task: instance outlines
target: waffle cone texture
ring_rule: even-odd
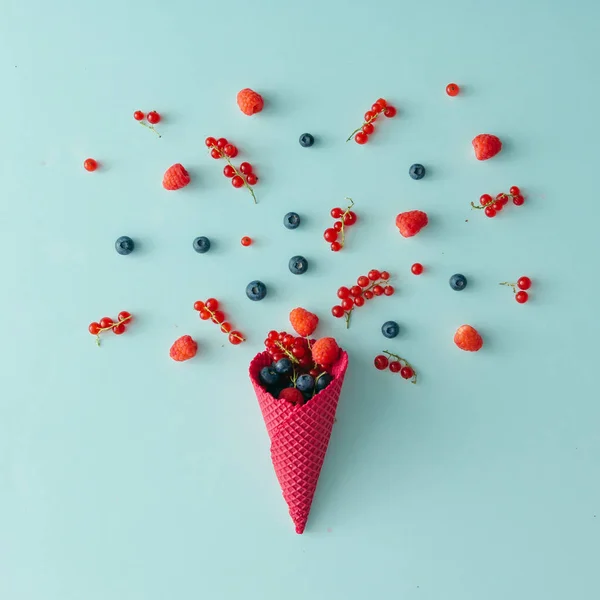
[[[333,365],[331,372],[333,379],[329,386],[315,396],[302,406],[296,406],[284,400],[278,400],[262,388],[259,378],[260,369],[271,364],[272,360],[267,352],[259,353],[251,362],[249,372],[271,443],[270,453],[273,466],[297,533],[301,534],[305,529],[320,473],[328,446],[344,379],[348,364],[348,354],[341,350],[339,360]]]

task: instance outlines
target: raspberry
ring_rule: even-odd
[[[190,176],[186,169],[179,163],[170,166],[165,173],[163,179],[163,187],[167,190],[176,190],[187,186],[190,182]]]
[[[328,366],[333,364],[338,358],[340,349],[334,338],[326,337],[318,340],[312,345],[312,352],[313,360],[318,364],[322,366]]]
[[[237,102],[240,109],[243,113],[250,116],[256,113],[261,112],[264,106],[263,98],[260,95],[249,88],[246,88],[237,93]]]
[[[477,159],[481,161],[490,159],[501,151],[502,147],[502,141],[497,137],[490,134],[478,134],[472,141],[475,153]]]
[[[315,330],[319,322],[318,316],[302,308],[295,308],[290,312],[289,319],[293,328],[300,336],[305,337],[310,336]]]
[[[294,388],[285,388],[278,394],[278,399],[282,399],[287,401],[295,405],[300,405],[304,404],[305,399],[302,393],[298,389]]]
[[[170,356],[173,360],[181,362],[192,358],[196,355],[198,344],[188,335],[184,335],[174,342],[170,350]]]
[[[396,225],[403,237],[411,237],[415,235],[424,227],[428,224],[428,218],[425,212],[418,210],[414,210],[398,214],[396,218]]]
[[[461,325],[456,332],[454,338],[454,342],[461,350],[475,352],[481,349],[483,345],[483,339],[476,329],[469,325]]]

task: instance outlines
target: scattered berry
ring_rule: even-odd
[[[232,345],[238,345],[242,343],[245,339],[239,331],[233,331],[231,332],[230,332],[228,337],[229,341]]]
[[[375,357],[374,362],[375,367],[379,370],[383,370],[387,369],[389,364],[389,360],[386,356],[382,355],[379,355]]]
[[[251,173],[247,175],[246,180],[247,184],[251,186],[256,185],[258,182],[258,177],[253,173]]]
[[[240,188],[245,185],[244,184],[244,180],[241,176],[237,175],[235,175],[231,180],[232,186],[236,188]]]
[[[133,252],[135,246],[134,242],[130,237],[126,236],[121,236],[116,240],[115,244],[115,248],[118,254],[123,255],[127,255]]]
[[[250,246],[253,242],[253,241],[250,237],[246,236],[245,236],[241,238],[241,245],[245,247],[246,247]]]
[[[515,299],[518,303],[523,304],[527,302],[529,298],[529,294],[525,290],[530,289],[532,283],[530,278],[526,276],[523,276],[518,279],[516,283],[506,282],[499,283],[502,285],[511,287],[515,295]]]
[[[522,290],[526,290],[530,288],[531,286],[531,279],[528,277],[524,276],[519,278],[517,282],[517,286]]]
[[[515,206],[519,206],[523,205],[525,200],[523,196],[519,194],[519,195],[514,196],[512,199],[513,203]]]
[[[346,198],[350,203],[345,210],[339,207],[332,208],[330,212],[332,218],[337,219],[332,228],[326,229],[323,236],[325,240],[331,244],[331,251],[338,252],[343,248],[345,243],[345,227],[349,227],[356,223],[357,219],[356,215],[351,209],[354,205],[352,198]]]
[[[265,298],[267,294],[267,289],[266,285],[262,282],[258,280],[254,280],[248,284],[246,290],[246,294],[249,299],[253,301],[259,301]]]
[[[88,327],[89,334],[96,336],[96,344],[100,347],[100,334],[109,331],[113,331],[117,336],[126,332],[126,327],[131,321],[133,317],[128,311],[121,311],[118,316],[116,324],[110,317],[104,317],[98,322],[92,322]]]
[[[284,217],[283,223],[286,228],[291,230],[295,229],[299,226],[301,221],[300,217],[297,213],[293,212],[288,212]]]
[[[96,160],[92,158],[89,158],[84,161],[83,165],[85,170],[89,172],[93,172],[98,169],[98,164]]]
[[[236,174],[234,167],[230,165],[226,165],[223,170],[224,177],[231,178]]]
[[[460,90],[459,86],[455,83],[451,83],[446,86],[446,92],[448,96],[453,97],[457,96],[459,94]]]
[[[414,180],[418,180],[422,179],[425,175],[426,171],[424,166],[416,163],[410,166],[409,173],[410,177]]]
[[[299,141],[300,145],[303,147],[311,147],[314,143],[314,136],[309,133],[305,133],[300,136]]]
[[[290,312],[289,319],[294,330],[302,337],[307,337],[313,334],[318,325],[319,321],[318,317],[314,314],[300,307],[294,309]]]
[[[188,171],[179,163],[177,163],[168,168],[163,177],[163,182],[162,184],[165,189],[171,191],[180,189],[186,186],[190,183],[190,177]]]
[[[350,141],[354,136],[355,142],[361,145],[367,143],[369,135],[373,133],[375,128],[373,124],[382,113],[387,117],[390,118],[394,117],[397,113],[396,109],[392,106],[387,104],[387,100],[380,98],[372,105],[371,110],[364,113],[364,121],[361,126],[354,130],[347,139],[346,142]]]
[[[174,360],[180,362],[188,360],[194,357],[197,352],[198,344],[188,335],[184,335],[175,341],[171,347],[170,352],[170,357]]]
[[[496,209],[492,206],[487,206],[484,211],[486,216],[489,218],[491,218],[495,217],[497,213]]]
[[[399,333],[399,326],[397,322],[393,321],[386,321],[382,326],[381,330],[383,335],[387,338],[391,339],[396,337]]]
[[[471,352],[475,352],[481,349],[483,345],[483,339],[476,329],[469,325],[463,325],[457,329],[454,338],[454,343],[462,350]]]
[[[206,236],[201,236],[193,239],[193,247],[196,252],[202,254],[207,252],[210,250],[211,244],[210,240]]]
[[[502,143],[500,139],[494,135],[488,134],[479,134],[471,141],[474,149],[476,158],[481,161],[490,159],[500,152],[502,148]]]
[[[411,267],[411,272],[415,275],[419,275],[423,273],[424,269],[423,265],[419,263],[414,263]]]
[[[226,317],[223,311],[219,310],[219,302],[214,298],[209,298],[206,302],[200,301],[196,301],[194,304],[194,309],[199,312],[199,316],[201,320],[210,320],[219,326],[222,333],[228,334],[230,343],[236,345],[246,340],[245,339],[242,334],[237,331],[232,331],[232,327],[230,323],[226,321]]]
[[[524,197],[522,196],[518,187],[512,186],[509,191],[509,193],[498,193],[495,198],[488,194],[484,194],[480,196],[479,206],[472,202],[471,203],[471,207],[478,210],[484,210],[485,215],[491,218],[495,217],[512,198],[513,204],[519,206],[524,203]]]
[[[154,111],[150,111],[146,116],[147,121],[152,125],[154,125],[160,122],[161,118],[161,117],[158,112]]]
[[[408,366],[405,366],[401,368],[400,373],[401,377],[405,379],[409,379],[413,377],[415,374],[412,368]],[[416,380],[412,382],[416,384]]]
[[[355,140],[357,144],[362,145],[366,144],[368,140],[368,136],[365,132],[359,131],[354,137]]]
[[[291,258],[289,262],[289,270],[294,274],[299,275],[303,274],[307,271],[308,267],[308,261],[303,257],[298,255]]]
[[[160,115],[156,111],[152,111],[145,115],[142,111],[136,110],[133,115],[135,120],[139,122],[139,124],[153,131],[160,138],[161,136],[158,132],[154,127],[161,119]],[[149,124],[144,122],[144,118],[146,118]]]
[[[461,274],[455,274],[450,278],[449,283],[451,288],[456,291],[460,291],[464,290],[467,285],[467,280],[465,276]]]
[[[402,236],[406,238],[414,236],[424,227],[428,225],[428,217],[425,212],[418,210],[414,210],[398,214],[396,218],[396,224]]]
[[[520,291],[515,294],[515,299],[518,303],[522,304],[527,302],[529,297],[528,293],[524,291]]]
[[[228,144],[223,147],[223,152],[227,157],[232,158],[236,157],[238,153],[237,147],[231,144]]]
[[[322,366],[327,367],[335,363],[338,358],[340,350],[338,345],[335,339],[330,337],[326,337],[318,340],[312,345],[312,357],[315,363]]]
[[[237,103],[241,111],[245,114],[249,116],[253,115],[262,111],[264,106],[264,102],[262,96],[249,88],[246,88],[237,93]]]
[[[143,120],[145,116],[143,112],[138,110],[136,111],[135,111],[133,115],[135,120],[140,121],[142,121]]]

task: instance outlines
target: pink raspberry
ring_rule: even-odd
[[[188,335],[184,335],[174,342],[170,350],[170,357],[174,360],[179,362],[188,360],[194,357],[197,352],[198,344]]]
[[[312,347],[312,353],[313,359],[318,365],[325,366],[329,366],[336,362],[339,356],[340,349],[335,339],[328,337],[317,340]]]
[[[306,337],[311,335],[317,327],[319,320],[316,315],[302,308],[296,308],[291,311],[289,316],[290,322],[294,330],[301,336]]]
[[[165,173],[163,179],[163,187],[167,190],[176,190],[187,186],[190,182],[190,177],[188,171],[180,164],[178,163],[171,166]]]
[[[396,218],[396,225],[403,237],[411,237],[415,235],[424,227],[428,225],[428,217],[425,212],[418,210],[414,210],[398,214]]]
[[[264,104],[262,96],[249,88],[246,88],[237,93],[237,102],[240,109],[243,113],[250,116],[263,110]]]

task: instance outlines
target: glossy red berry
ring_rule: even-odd
[[[277,331],[273,330],[270,330],[268,334],[268,339],[273,340],[271,341],[276,341],[279,339],[279,335]]]
[[[243,338],[242,334],[238,331],[233,331],[231,332],[230,332],[228,337],[229,341],[232,345],[238,345],[242,343],[243,339]]]
[[[284,337],[283,342],[284,346],[289,347],[291,347],[294,343],[294,336],[290,334],[286,334]]]
[[[214,146],[216,146],[217,140],[213,137],[210,136],[205,139],[205,145],[210,148]]]
[[[228,145],[228,142],[226,138],[219,138],[216,143],[217,147],[222,150]]]
[[[360,296],[362,293],[362,289],[357,285],[350,287],[350,294],[351,296],[356,297]]]
[[[91,322],[88,328],[88,331],[93,335],[97,335],[100,331],[101,327],[99,323],[95,322]]]
[[[332,242],[336,241],[338,236],[338,232],[334,229],[333,228],[329,228],[325,230],[323,238],[328,242]]]
[[[351,226],[356,223],[357,219],[357,215],[352,211],[348,211],[348,213],[343,217],[343,221],[345,226]]]
[[[159,113],[155,111],[150,111],[146,116],[147,121],[151,124],[154,125],[160,122],[161,118],[160,114]]]
[[[374,362],[375,367],[379,370],[383,370],[387,369],[389,363],[389,359],[385,356],[383,355],[379,355],[375,357]]]
[[[498,202],[494,202],[494,203],[492,206],[496,212],[500,212],[503,209],[504,205],[502,201],[496,201]]]
[[[491,195],[487,194],[484,194],[480,196],[480,203],[482,206],[486,206],[493,202],[493,199]]]
[[[356,134],[354,138],[357,144],[362,145],[367,143],[368,139],[368,135],[361,131]]]
[[[124,324],[120,323],[112,327],[112,331],[117,335],[119,335],[123,334],[126,330],[126,328]]]
[[[366,123],[366,124],[362,126],[362,131],[367,135],[373,134],[374,132],[374,125],[371,123]]]
[[[216,310],[211,317],[211,319],[214,323],[219,324],[223,323],[225,319],[225,316],[223,312],[219,310]]]
[[[213,148],[210,153],[212,158],[217,159],[223,158],[221,153],[217,148]]]
[[[359,296],[354,298],[354,305],[357,307],[361,307],[364,305],[365,301],[365,299],[361,296]]]
[[[237,188],[241,188],[244,184],[244,181],[241,176],[237,175],[235,175],[231,180],[233,187]]]
[[[381,274],[379,270],[375,269],[369,271],[368,276],[369,280],[374,281],[378,280],[380,278]]]
[[[379,296],[383,295],[384,291],[382,286],[380,285],[375,285],[372,289],[372,291],[375,296]]]
[[[105,317],[101,319],[99,323],[101,328],[104,329],[112,327],[114,323],[112,319],[108,317]]]
[[[258,181],[258,177],[253,173],[251,173],[246,176],[246,180],[248,184],[252,186],[256,184]]]
[[[397,110],[393,106],[389,106],[384,109],[384,115],[388,118],[392,118],[397,115]]]
[[[223,170],[224,175],[228,178],[232,178],[236,173],[234,168],[230,165],[226,165]]]
[[[484,211],[486,216],[490,218],[492,218],[496,216],[497,212],[493,206],[487,206]]]
[[[252,240],[250,237],[246,236],[245,236],[241,238],[241,245],[245,247],[247,247],[251,245],[252,244]]]
[[[517,286],[522,290],[526,290],[530,288],[531,286],[531,280],[529,277],[523,276],[519,278],[517,282]]]
[[[220,327],[221,331],[222,332],[227,334],[231,332],[232,331],[232,327],[230,323],[225,321],[223,322],[222,322]],[[270,342],[272,344],[271,340],[265,340]]]
[[[218,301],[214,298],[210,298],[206,301],[205,305],[208,310],[213,311],[217,310],[219,306],[219,305]]]
[[[395,288],[392,286],[385,286],[383,289],[383,293],[387,296],[392,296],[395,292]]]
[[[231,144],[228,144],[224,146],[223,150],[224,154],[230,158],[234,158],[238,153],[237,147]]]
[[[382,98],[378,98],[376,102],[376,104],[378,104],[383,108],[385,108],[387,106],[387,102],[386,100]]]
[[[199,311],[205,308],[205,303],[202,301],[196,301],[194,304],[194,310]]]
[[[460,89],[458,85],[454,83],[451,83],[446,86],[446,92],[448,96],[454,97],[458,95],[460,91]]]
[[[376,113],[373,111],[367,111],[364,115],[364,121],[368,122],[374,120],[374,117],[376,117]]]
[[[341,304],[342,308],[346,311],[348,311],[352,309],[354,305],[353,299],[351,298],[346,298],[342,300]]]
[[[373,292],[370,290],[366,290],[363,295],[364,295],[365,300],[369,300],[373,298],[374,296]]]
[[[527,302],[529,297],[527,292],[524,291],[520,291],[515,294],[515,299],[518,303],[522,304]]]
[[[143,120],[145,115],[144,114],[142,111],[136,110],[133,114],[134,119],[138,121],[139,121]]]
[[[520,188],[516,186],[511,186],[509,190],[510,195],[514,196],[519,195],[520,195]]]
[[[96,160],[92,158],[89,158],[84,161],[83,165],[85,170],[89,172],[93,172],[94,171],[98,168],[98,164]]]
[[[385,271],[383,271],[380,273],[380,277],[381,279],[386,281],[389,280],[390,276],[389,272]]]
[[[333,229],[338,232],[341,232],[343,226],[341,221],[336,221],[333,225]]]
[[[212,317],[211,312],[208,312],[210,311],[206,309],[202,309],[199,313],[199,318],[202,320],[208,320]]]
[[[344,310],[342,306],[337,305],[333,307],[331,311],[333,316],[337,318],[340,318],[344,316]]]
[[[337,219],[341,218],[344,212],[342,208],[338,207],[336,207],[331,209],[330,214],[332,218]]]
[[[401,363],[397,361],[391,361],[389,364],[389,369],[392,373],[396,373],[400,372],[401,368]]]
[[[422,264],[418,263],[414,263],[411,267],[411,272],[415,275],[419,275],[423,273],[424,269]]]
[[[368,277],[364,276],[360,276],[357,280],[357,285],[358,285],[363,288],[368,287],[370,283],[370,281]]]
[[[409,379],[413,377],[414,376],[414,372],[412,368],[408,366],[405,366],[401,368],[400,373],[401,377],[405,379]]]
[[[132,317],[130,313],[126,311],[122,311],[118,314],[117,318],[118,322],[125,321],[128,323],[132,322]]]
[[[383,104],[382,106],[377,100],[372,106],[371,108],[371,112],[377,113],[381,112],[384,108]]]
[[[346,298],[350,296],[350,291],[346,286],[342,286],[338,289],[337,294],[338,298],[342,299]]]
[[[250,163],[246,162],[242,162],[239,169],[241,173],[247,175],[251,173],[252,173],[253,169],[252,165]]]
[[[524,204],[524,197],[521,195],[517,195],[513,197],[513,204],[517,206],[520,206]]]

